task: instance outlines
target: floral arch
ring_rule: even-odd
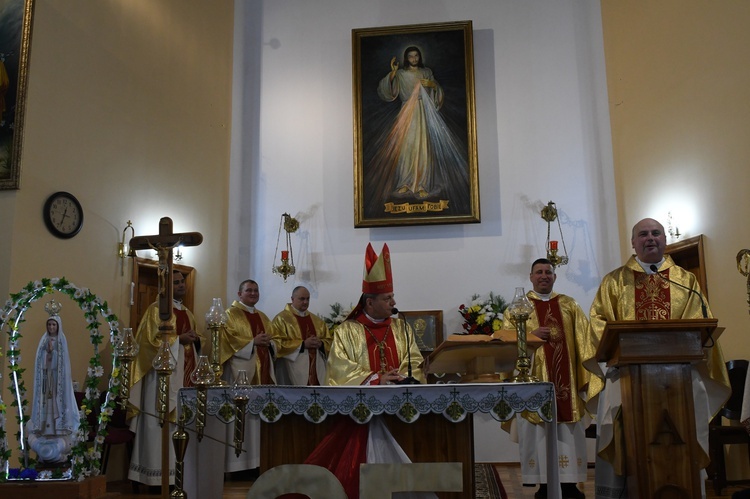
[[[108,325],[111,345],[116,345],[120,338],[118,318],[109,310],[108,304],[86,288],[80,288],[63,278],[46,278],[28,283],[19,293],[11,294],[0,314],[0,334],[5,330],[9,337],[7,354],[8,362],[9,389],[13,395],[12,410],[20,427],[24,426],[30,417],[27,413],[26,389],[20,366],[21,349],[20,344],[20,326],[24,321],[23,316],[35,301],[55,291],[61,292],[77,303],[85,317],[93,352],[84,382],[85,393],[80,412],[80,425],[75,435],[71,452],[72,476],[79,481],[89,476],[99,475],[101,467],[101,447],[107,434],[107,425],[113,414],[120,389],[118,357],[113,356],[112,374],[109,380],[106,398],[100,409],[93,446],[86,440],[91,430],[86,416],[98,408],[101,393],[98,388],[100,379],[104,374],[99,348],[103,338],[99,331],[100,326],[99,315]],[[11,451],[5,430],[7,406],[3,401],[0,392],[0,482],[9,479]],[[29,465],[29,470],[22,470],[20,478],[35,478],[36,474]],[[20,430],[17,436],[19,453],[23,450]]]

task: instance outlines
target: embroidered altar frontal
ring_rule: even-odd
[[[254,386],[249,396],[246,412],[247,421],[260,420],[260,476],[254,487],[276,474],[267,471],[280,471],[282,465],[301,465],[323,440],[347,420],[360,424],[384,428],[411,463],[458,465],[459,488],[434,489],[442,499],[470,499],[475,495],[473,414],[481,412],[488,414],[498,422],[507,421],[524,411],[536,414],[546,423],[547,439],[554,449],[549,455],[556,456],[556,419],[554,386],[550,383],[469,383],[463,384],[358,386],[323,386],[303,387],[281,386]],[[189,443],[186,460],[186,470],[202,470],[203,481],[186,487],[189,496],[208,496],[221,493],[221,479],[211,483],[211,477],[222,477],[224,468],[220,446],[233,444],[225,437],[225,444],[209,439]],[[206,431],[217,436],[228,435],[234,425],[236,410],[231,387],[214,387],[208,389],[206,400]],[[199,420],[196,388],[180,389],[178,408],[189,431]],[[280,486],[296,480],[284,480]],[[403,475],[406,469],[402,466],[399,473]]]
[[[286,415],[300,415],[312,423],[319,423],[331,415],[347,415],[359,423],[365,424],[375,415],[392,415],[407,423],[414,423],[423,414],[440,414],[453,423],[463,421],[469,414],[479,412],[487,413],[500,422],[511,420],[516,414],[527,411],[538,414],[543,421],[551,422],[553,418],[554,389],[550,383],[488,384],[469,384],[358,386],[319,386],[315,387],[261,386],[253,387],[247,409],[248,414],[257,415],[263,422],[274,423]],[[235,418],[235,408],[231,388],[227,387],[209,388],[207,400],[207,414],[225,423],[233,422]],[[193,424],[196,414],[196,389],[180,389],[179,404],[187,425]]]

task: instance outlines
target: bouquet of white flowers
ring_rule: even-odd
[[[459,306],[458,311],[464,319],[463,327],[468,334],[483,334],[490,335],[502,328],[503,314],[508,305],[502,296],[490,292],[487,298],[480,297],[480,295],[473,295],[472,300],[468,306],[464,304]]]
[[[354,306],[350,304],[349,308],[345,308],[338,302],[331,305],[331,313],[323,319],[329,329],[329,330],[333,331],[338,325],[345,321],[347,317],[351,312]]]

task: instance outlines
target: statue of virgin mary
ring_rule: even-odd
[[[61,304],[53,300],[45,305],[45,309],[50,315],[46,322],[46,331],[40,340],[35,359],[33,400],[31,418],[27,424],[28,439],[29,447],[37,453],[40,463],[60,463],[68,458],[79,423],[79,410],[74,393],[68,348],[59,314]]]

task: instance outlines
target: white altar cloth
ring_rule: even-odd
[[[479,412],[490,414],[498,422],[508,421],[523,411],[536,412],[545,423],[547,445],[548,497],[558,499],[560,494],[557,460],[557,435],[554,387],[551,383],[469,383],[465,384],[294,387],[290,386],[253,386],[247,410],[248,417],[255,416],[268,423],[274,423],[287,414],[303,415],[310,423],[319,423],[330,415],[348,415],[361,424],[366,424],[372,417],[384,414],[394,415],[406,423],[413,423],[423,414],[441,414],[451,422],[460,422],[471,414]],[[234,422],[235,414],[231,390],[228,386],[208,389],[205,436],[199,444],[194,431],[197,407],[196,388],[181,388],[178,400],[178,415],[185,414],[186,429],[191,433],[184,464],[184,488],[189,498],[222,497],[225,445],[233,446],[233,442],[226,442],[226,425]]]

